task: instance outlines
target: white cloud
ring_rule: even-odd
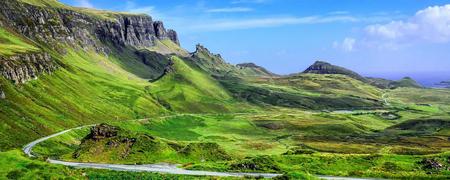
[[[188,28],[193,30],[216,31],[226,30],[247,29],[255,28],[272,27],[282,26],[286,25],[307,24],[315,24],[337,22],[352,22],[358,20],[353,17],[349,16],[328,16],[324,17],[318,16],[309,16],[307,17],[270,17],[266,18],[244,19],[235,19],[215,20],[211,20],[207,23],[203,22],[196,24],[197,23],[191,24]]]
[[[232,4],[245,4],[243,3],[251,4],[249,3],[254,4],[260,4],[268,2],[270,0],[235,0],[230,3]]]
[[[356,43],[356,39],[347,37],[348,38],[346,38],[341,42],[337,42],[336,40],[333,44],[333,47],[337,49],[340,49],[346,52],[350,52],[354,51],[354,48]]]
[[[83,7],[88,8],[94,8],[93,4],[88,0],[75,0],[76,4],[75,6]]]
[[[143,13],[148,14],[150,15],[155,13],[155,7],[151,6],[147,6],[138,8],[127,9],[128,12],[135,13]]]
[[[346,11],[332,11],[334,12],[330,12],[327,14],[334,15],[343,15],[350,14],[350,12]]]
[[[418,11],[414,16],[407,19],[403,21],[393,21],[389,23],[385,24],[376,24],[368,26],[365,29],[366,34],[371,38],[376,39],[380,38],[389,41],[404,43],[422,42],[443,43],[450,42],[450,4],[442,6],[437,6],[429,7],[425,9]]]
[[[139,13],[146,14],[147,14],[154,18],[158,19],[162,18],[162,15],[158,12],[154,6],[140,6],[136,5],[133,1],[126,1],[125,11],[127,12],[141,14]]]
[[[253,9],[244,7],[233,7],[229,8],[220,8],[212,9],[208,9],[204,12],[213,13],[225,13],[242,12],[248,12],[253,11]]]

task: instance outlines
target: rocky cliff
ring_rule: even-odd
[[[38,75],[44,73],[50,73],[57,68],[57,64],[52,60],[51,56],[47,53],[31,53],[27,54],[18,54],[13,56],[5,57],[0,56],[0,74],[6,78],[14,82],[15,84],[24,83],[28,80],[37,78]]]
[[[222,76],[236,71],[237,69],[236,67],[228,63],[222,58],[220,54],[216,54],[212,53],[206,48],[202,45],[198,44],[196,46],[196,51],[191,54],[191,59],[192,57],[193,62],[206,71],[212,74]]]
[[[40,42],[51,43],[60,43],[62,42],[72,44],[77,43],[83,46],[93,46],[101,49],[101,45],[98,41],[109,42],[121,45],[127,45],[139,47],[146,47],[153,46],[156,39],[170,39],[179,44],[178,39],[175,31],[172,30],[166,31],[162,22],[158,21],[153,21],[151,17],[146,15],[140,15],[113,13],[101,11],[97,12],[98,16],[80,11],[75,8],[49,7],[44,7],[36,6],[20,2],[17,0],[4,0],[1,4],[0,11],[4,24],[8,25],[27,37]]]
[[[17,0],[2,0],[0,3],[0,24],[7,29],[14,31],[40,45],[57,51],[64,54],[64,46],[80,47],[84,49],[93,49],[100,53],[108,54],[112,48],[118,48],[129,46],[136,48],[149,47],[154,46],[157,40],[169,39],[179,44],[177,33],[172,30],[166,30],[162,22],[158,21],[153,21],[150,16],[108,12],[102,11],[81,9],[64,6],[41,6],[33,5]],[[37,54],[22,54],[9,57],[0,57],[0,73],[8,79],[18,83],[23,83],[30,79],[36,78],[38,74],[45,72],[50,72],[55,69],[57,64],[49,54],[43,53]]]

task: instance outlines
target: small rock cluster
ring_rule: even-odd
[[[444,166],[443,164],[442,164],[438,161],[434,159],[424,159],[419,163],[422,165],[424,169],[435,170],[440,170],[445,167]]]
[[[89,135],[87,136],[91,139],[97,140],[114,137],[117,136],[118,132],[121,129],[118,127],[112,126],[105,124],[99,124],[101,125],[97,125],[91,128],[91,131]]]
[[[5,99],[6,97],[5,93],[0,89],[0,99]]]

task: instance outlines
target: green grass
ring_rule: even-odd
[[[0,127],[0,134],[6,138],[0,139],[1,149],[6,149],[19,146],[44,135],[71,127],[98,122],[104,122],[116,120],[126,120],[146,117],[167,111],[145,90],[150,83],[124,70],[111,60],[92,52],[79,52],[68,49],[68,54],[60,58],[65,68],[60,69],[53,73],[40,76],[38,80],[34,80],[22,85],[16,86],[1,77],[0,81],[6,96],[5,100],[0,101],[0,105],[3,111],[0,115],[4,125]],[[19,131],[27,136],[11,136],[12,132]]]
[[[238,104],[219,83],[205,72],[197,68],[193,67],[185,61],[176,56],[172,56],[171,60],[173,63],[172,70],[167,74],[149,87],[149,91],[157,100],[163,104],[167,104],[169,109],[179,112],[193,112],[197,113],[202,112],[230,112],[238,108],[231,106]]]
[[[381,91],[369,85],[351,78],[338,75],[305,75],[305,77],[285,78],[263,78],[251,79],[223,78],[219,80],[225,88],[233,94],[236,98],[263,106],[268,105],[296,108],[322,110],[347,109],[345,110],[360,109],[370,109],[383,108],[381,97]]]
[[[0,162],[1,166],[0,171],[0,179],[61,179],[65,178],[74,179],[79,179],[83,178],[81,171],[77,170],[73,170],[67,167],[54,165],[51,165],[45,162],[37,160],[31,160],[23,155],[20,150],[11,150],[13,151],[0,152]]]
[[[151,51],[157,52],[163,54],[174,54],[178,55],[182,57],[186,57],[189,56],[189,52],[179,46],[172,41],[168,39],[164,39],[166,40],[155,40],[155,45],[151,47],[145,48]]]
[[[133,16],[138,14],[134,14],[125,12],[118,12],[102,10],[99,10],[91,8],[82,8],[69,6],[60,2],[57,0],[18,0],[20,1],[34,6],[38,6],[48,8],[50,9],[55,8],[65,9],[74,11],[89,15],[92,17],[107,20],[115,20],[115,19],[118,15],[125,16]]]
[[[0,28],[0,55],[5,56],[9,56],[17,54],[31,52],[35,52],[40,51],[40,49],[34,46],[10,32],[3,28]]]
[[[232,180],[241,178],[225,177],[221,178],[217,177],[195,176],[176,175],[141,172],[129,172],[105,170],[89,169],[78,169],[57,165],[50,164],[38,159],[30,159],[26,157],[18,150],[13,150],[5,152],[0,152],[0,162],[1,166],[0,171],[0,179],[76,179],[174,179],[187,180],[191,179],[193,180],[204,179],[206,180],[215,179]]]
[[[447,169],[433,170],[424,168],[420,161],[432,158],[449,168],[450,106],[450,90],[403,88],[383,90],[343,75],[302,74],[285,77],[247,77],[258,72],[239,70],[227,63],[220,57],[205,51],[199,52],[193,56],[169,40],[157,40],[155,46],[144,49],[128,47],[119,50],[110,45],[111,54],[107,57],[92,51],[66,47],[67,53],[62,55],[26,39],[4,28],[0,28],[0,55],[4,56],[45,51],[49,53],[61,67],[51,74],[40,75],[38,79],[18,86],[0,76],[1,89],[6,95],[6,99],[0,100],[0,137],[0,159],[0,179],[61,178],[90,179],[210,179],[205,177],[165,175],[158,174],[77,169],[47,164],[42,159],[49,157],[72,161],[111,163],[138,164],[166,162],[182,164],[183,168],[221,171],[264,172],[280,172],[293,179],[313,179],[310,174],[345,176],[415,179],[448,179],[450,173]],[[86,139],[89,129],[77,130],[49,140],[37,145],[34,151],[42,156],[38,159],[28,159],[18,150],[12,150],[40,137],[73,127],[102,122],[107,122],[122,129],[119,136],[98,140]],[[27,3],[54,11],[58,8],[68,9],[108,21],[114,20],[118,15],[135,16],[130,14],[69,7],[54,0],[21,0]],[[161,76],[170,60],[172,65],[163,77],[153,82],[148,82]],[[136,55],[136,50],[148,58],[146,63]],[[127,121],[125,120],[150,118],[144,121]],[[387,97],[388,105],[384,103],[383,94]],[[397,115],[390,120],[388,114]]]

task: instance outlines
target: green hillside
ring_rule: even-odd
[[[13,55],[19,53],[36,52],[41,50],[30,43],[32,42],[25,42],[25,40],[12,33],[5,29],[0,27],[0,55],[4,56],[8,56]]]
[[[1,127],[0,134],[6,137],[1,140],[3,150],[22,145],[33,139],[70,127],[97,122],[105,122],[115,120],[124,120],[140,118],[166,111],[163,107],[146,92],[145,88],[149,83],[133,74],[126,71],[114,62],[114,57],[107,58],[91,52],[83,52],[70,50],[67,55],[61,57],[60,62],[65,68],[60,69],[53,73],[40,76],[39,79],[17,86],[2,78],[1,82],[6,98],[0,102],[2,109],[0,116],[5,125]],[[10,136],[10,134],[18,131],[27,135]]]
[[[180,168],[206,171],[279,173],[284,175],[274,179],[316,179],[317,175],[398,179],[448,179],[450,175],[450,89],[426,89],[410,78],[395,81],[376,78],[366,78],[348,69],[323,62],[316,62],[304,72],[285,76],[273,74],[269,70],[252,63],[233,65],[199,44],[192,53],[180,47],[176,31],[164,29],[163,23],[144,15],[70,7],[55,0],[5,0],[0,8],[0,117],[0,179],[243,179],[231,177],[211,177],[163,174],[147,172],[117,171],[71,168],[46,162],[47,158],[73,162],[83,162],[138,165],[157,163],[173,163]],[[32,149],[37,157],[29,158],[20,150],[24,145],[40,138],[65,130],[86,125],[93,125],[71,131],[40,143]]]
[[[160,103],[165,105],[169,109],[179,112],[228,112],[233,109],[230,106],[233,100],[227,91],[223,89],[223,87],[210,76],[203,71],[194,67],[191,67],[187,62],[176,56],[172,56],[171,61],[172,65],[166,70],[166,74],[164,76],[149,87],[148,86],[149,91]]]

